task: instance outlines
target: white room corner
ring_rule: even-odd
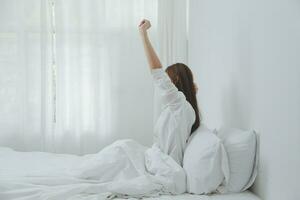
[[[260,134],[260,166],[258,176],[252,190],[264,200],[279,200],[284,199],[295,200],[300,199],[300,189],[299,185],[300,175],[300,144],[300,103],[300,61],[299,57],[300,47],[300,22],[299,1],[272,1],[268,0],[258,1],[246,1],[190,0],[189,43],[189,63],[193,70],[197,71],[199,88],[199,102],[203,117],[203,121],[212,128],[219,127],[238,127],[244,129],[256,129]]]

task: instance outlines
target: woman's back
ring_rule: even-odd
[[[186,142],[191,132],[191,129],[194,123],[195,119],[195,112],[193,108],[190,104],[186,99],[183,93],[179,91],[172,82],[167,74],[162,68],[152,70],[152,74],[154,81],[155,86],[161,98],[162,104],[162,110],[160,115],[155,125],[154,130],[155,135],[154,140],[154,145],[159,147],[163,153],[170,155],[180,166],[182,163],[183,154],[186,144]]]

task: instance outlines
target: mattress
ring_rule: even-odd
[[[151,198],[145,198],[145,200],[261,200],[256,195],[249,191],[244,191],[246,192],[231,194],[222,194],[204,195],[198,195],[186,194],[170,196],[171,195],[164,195],[159,197]],[[131,200],[133,200],[133,198],[128,198]],[[116,199],[120,200],[122,199],[118,198]]]

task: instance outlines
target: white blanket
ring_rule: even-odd
[[[62,199],[108,199],[116,197],[136,197],[153,196],[161,194],[179,194],[185,192],[186,185],[185,184],[186,179],[184,171],[170,156],[163,154],[157,147],[147,148],[132,140],[120,140],[105,148],[97,154],[93,154],[82,156],[36,152],[17,152],[8,148],[0,148],[0,199],[34,200],[39,199],[55,200]]]

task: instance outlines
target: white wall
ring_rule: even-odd
[[[253,128],[261,132],[261,159],[259,175],[253,190],[264,200],[300,200],[300,73],[300,1],[294,0],[229,0],[225,1],[219,0],[190,0],[189,41],[189,64],[195,73],[199,88],[199,102],[204,122],[211,127],[230,126],[248,129]]]

